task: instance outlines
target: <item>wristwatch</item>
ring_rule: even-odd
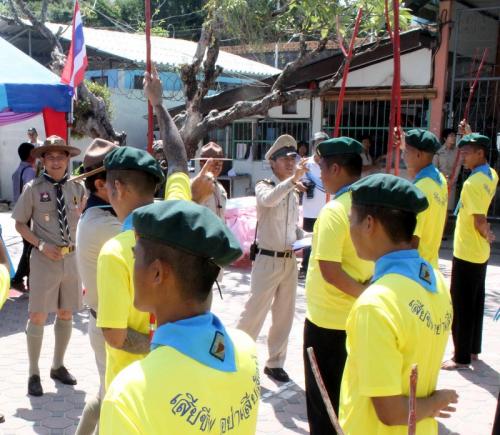
[[[40,239],[39,243],[38,244],[37,249],[41,252],[42,252],[45,245],[45,241],[44,241]]]

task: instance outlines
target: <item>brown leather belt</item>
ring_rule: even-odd
[[[257,251],[257,254],[280,258],[291,258],[293,254],[293,251],[282,251],[284,252],[270,250],[262,249],[259,248]]]

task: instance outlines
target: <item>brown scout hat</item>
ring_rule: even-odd
[[[102,172],[105,171],[104,164],[103,164],[105,156],[113,150],[120,147],[114,143],[101,139],[94,139],[94,140],[85,151],[83,162],[83,169],[84,173],[72,178],[73,181],[81,180]]]
[[[220,161],[229,161],[233,159],[224,158],[224,152],[221,146],[214,142],[209,142],[202,147],[200,151],[200,157],[199,157],[192,160],[206,160],[210,158]]]
[[[35,158],[41,158],[44,153],[52,151],[62,151],[68,153],[70,157],[75,157],[81,153],[80,149],[68,145],[65,140],[58,136],[54,135],[49,136],[41,146],[35,148],[32,152],[32,156]]]

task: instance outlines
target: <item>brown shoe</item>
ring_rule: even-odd
[[[53,379],[58,380],[64,384],[67,385],[76,385],[77,381],[75,377],[69,373],[69,371],[63,366],[62,366],[57,369],[51,369],[50,372],[50,377]]]
[[[38,397],[43,395],[43,389],[41,383],[40,376],[38,375],[33,375],[29,377],[28,384],[28,393],[29,395]]]

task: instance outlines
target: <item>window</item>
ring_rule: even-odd
[[[297,101],[292,101],[294,102],[288,102],[282,105],[282,114],[297,114]]]
[[[143,82],[144,76],[142,75],[134,75],[133,85],[133,89],[143,90]]]

